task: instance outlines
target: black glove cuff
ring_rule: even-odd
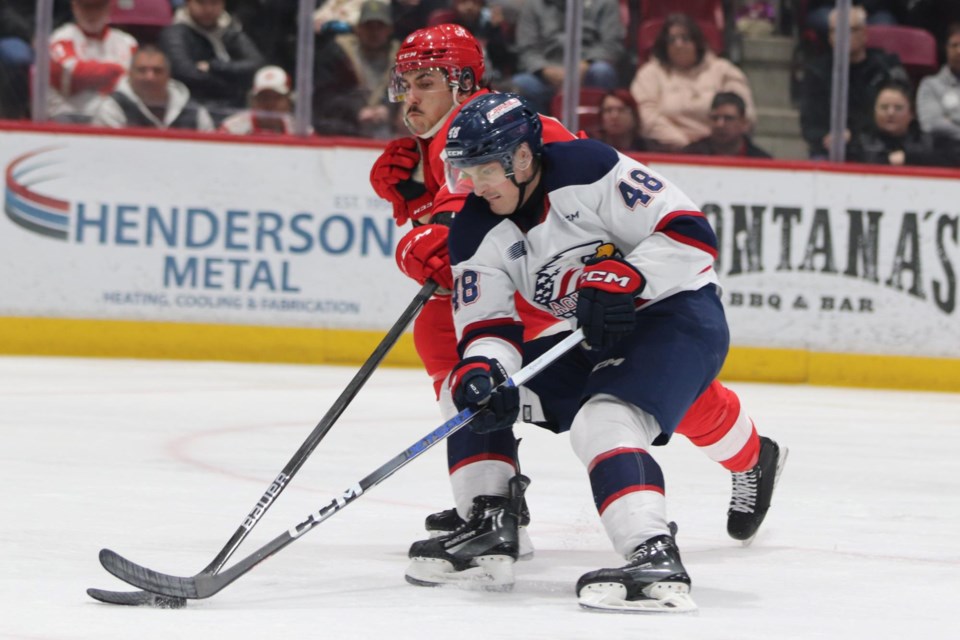
[[[406,200],[410,200],[415,199],[425,194],[427,190],[424,183],[409,179],[404,181],[397,183],[396,187],[397,192]]]

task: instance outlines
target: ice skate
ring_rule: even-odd
[[[644,613],[689,613],[698,609],[689,594],[691,581],[682,564],[679,552],[673,536],[661,535],[648,540],[637,548],[625,567],[602,569],[584,574],[578,581],[576,589],[580,605],[585,608],[613,612]]]
[[[769,509],[772,496],[788,454],[788,448],[780,448],[776,442],[766,437],[760,437],[760,452],[756,465],[748,471],[732,474],[732,495],[728,514],[727,531],[732,538],[743,541],[744,547],[752,542]]]
[[[510,496],[479,496],[475,498],[468,519],[451,532],[414,543],[408,554],[411,560],[405,575],[407,581],[417,586],[434,586],[453,584],[496,590],[509,590],[514,583],[513,566],[519,555],[519,525],[522,496],[530,480],[519,474],[510,481]]]
[[[431,538],[437,537],[449,534],[466,523],[459,515],[455,508],[451,508],[428,515],[425,520],[424,526]],[[530,537],[527,531],[527,527],[530,522],[530,514],[525,497],[522,501],[519,524],[519,554],[518,559],[524,561],[533,559],[534,554],[534,548]]]

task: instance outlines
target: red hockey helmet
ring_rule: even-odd
[[[390,100],[397,102],[402,101],[407,88],[402,75],[417,69],[439,69],[445,71],[450,87],[458,87],[462,90],[477,89],[485,71],[483,51],[479,43],[469,31],[460,25],[452,24],[441,24],[415,31],[405,38],[396,56],[393,78],[390,89]]]

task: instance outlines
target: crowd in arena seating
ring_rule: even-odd
[[[53,27],[48,43],[50,65],[45,116],[55,122],[113,127],[179,128],[239,135],[292,133],[295,100],[311,101],[311,134],[387,139],[406,134],[396,106],[387,99],[393,59],[402,37],[424,26],[453,22],[468,28],[486,48],[486,80],[493,89],[520,92],[541,112],[559,117],[564,77],[566,0],[317,0],[313,19],[314,55],[312,91],[298,91],[293,82],[296,67],[298,0],[53,0]],[[622,150],[770,158],[752,139],[758,116],[748,78],[735,62],[736,41],[775,33],[792,36],[796,44],[794,100],[811,160],[825,158],[830,148],[830,103],[836,23],[835,0],[592,0],[584,4],[580,73],[582,129]],[[854,0],[851,13],[848,121],[844,134],[847,160],[892,165],[960,166],[960,2],[945,0]],[[34,78],[36,0],[0,0],[0,119],[30,119]]]

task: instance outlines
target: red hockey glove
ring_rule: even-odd
[[[468,408],[478,412],[469,425],[470,429],[477,433],[487,433],[512,427],[518,418],[520,401],[518,387],[503,387],[499,386],[508,379],[505,369],[497,360],[479,356],[464,358],[452,370],[449,383],[454,403],[459,411]]]
[[[422,285],[429,279],[437,283],[441,289],[453,290],[453,280],[447,243],[449,227],[439,224],[428,224],[412,228],[399,242],[395,255],[396,262],[402,272]]]
[[[429,212],[433,199],[433,194],[428,193],[423,183],[413,180],[412,175],[421,158],[417,138],[405,137],[390,142],[371,168],[370,181],[375,193],[393,205],[393,214],[397,225],[402,226],[412,218],[418,218]]]
[[[633,331],[636,323],[635,296],[645,287],[645,279],[633,266],[618,258],[607,258],[589,262],[584,269],[579,280],[577,312],[578,326],[583,328],[585,336],[584,342],[590,349],[601,349],[610,346]]]

